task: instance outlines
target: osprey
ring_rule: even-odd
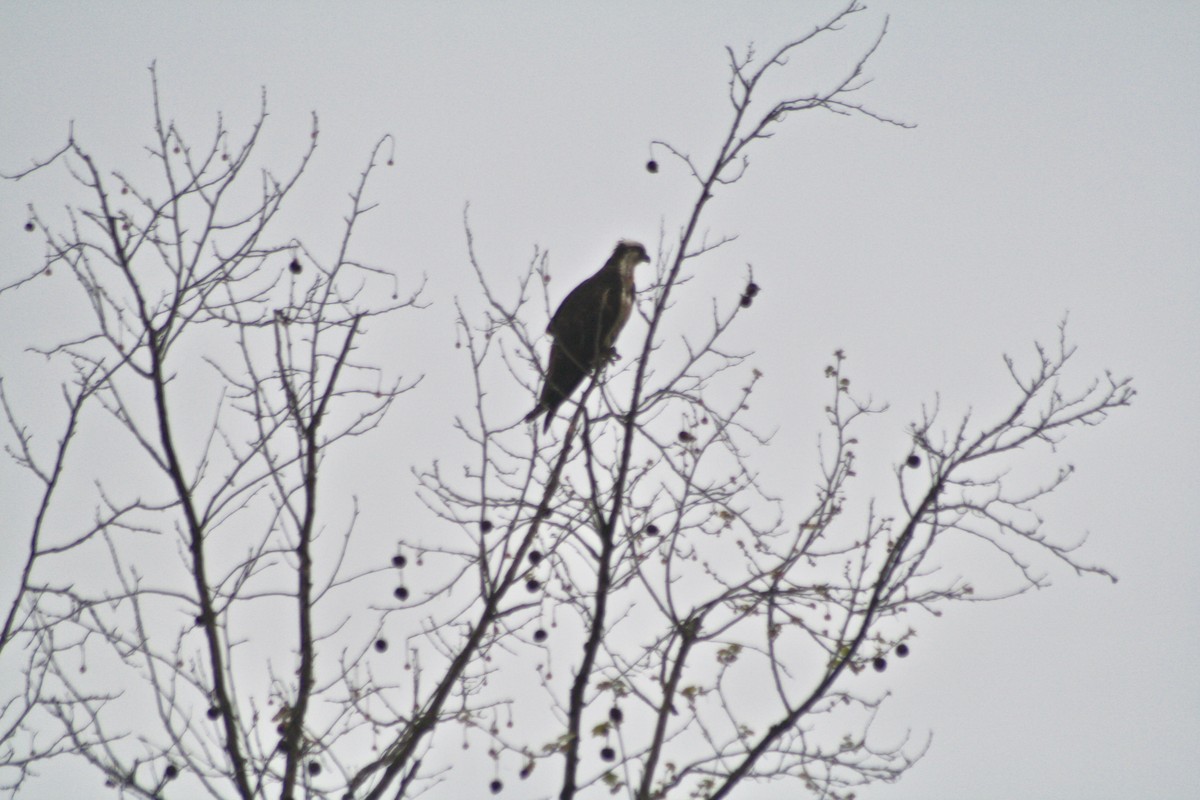
[[[558,307],[547,328],[553,339],[544,385],[537,406],[524,418],[527,423],[545,412],[544,431],[548,429],[556,411],[590,372],[599,368],[608,358],[616,338],[629,318],[634,298],[634,269],[638,264],[651,261],[642,244],[623,240],[618,243],[612,255],[602,268],[571,291]]]

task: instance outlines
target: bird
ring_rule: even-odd
[[[553,338],[544,384],[537,404],[523,420],[529,423],[545,412],[544,430],[548,430],[558,408],[575,390],[588,374],[602,366],[609,357],[616,339],[629,318],[634,300],[634,268],[641,263],[648,263],[650,259],[644,246],[634,241],[621,240],[603,267],[572,290],[561,303],[547,326],[547,331]]]

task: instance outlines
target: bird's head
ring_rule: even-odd
[[[651,260],[644,246],[640,243],[628,240],[621,240],[615,249],[612,260],[619,264],[623,273],[632,275],[633,270],[639,263],[649,263]]]

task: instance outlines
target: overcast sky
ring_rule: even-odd
[[[860,119],[799,115],[754,152],[746,180],[719,196],[707,221],[714,233],[740,235],[712,269],[727,269],[733,287],[751,262],[763,292],[739,334],[767,375],[753,409],[764,427],[780,426],[774,459],[809,458],[820,422],[821,369],[834,349],[845,348],[854,382],[893,407],[870,431],[881,469],[906,452],[903,428],[937,391],[956,409],[1002,407],[1003,353],[1026,354],[1033,338],[1049,339],[1068,310],[1080,382],[1106,368],[1136,378],[1136,406],[1068,443],[1062,455],[1078,472],[1042,509],[1048,525],[1070,536],[1091,532],[1082,559],[1111,568],[1119,584],[1055,571],[1053,588],[1003,603],[954,608],[944,619],[923,623],[911,657],[888,672],[894,696],[879,719],[883,730],[934,733],[930,754],[897,784],[863,789],[865,800],[1194,797],[1200,752],[1200,535],[1200,380],[1200,4],[1188,2],[933,3],[872,2],[834,45],[788,73],[802,89],[852,61],[890,14],[889,33],[867,71],[875,80],[859,98],[874,110],[918,125],[908,131]],[[297,217],[335,236],[345,197],[372,144],[386,132],[398,140],[397,167],[375,186],[382,206],[359,245],[413,286],[423,272],[430,279],[420,341],[397,342],[396,353],[429,377],[390,433],[426,455],[469,403],[464,365],[455,362],[452,298],[472,293],[461,222],[467,201],[484,269],[501,285],[524,268],[535,245],[551,251],[554,294],[595,269],[622,236],[656,245],[660,225],[672,232],[689,208],[691,187],[679,166],[657,152],[662,171],[645,172],[651,140],[665,140],[707,163],[727,122],[725,45],[771,49],[830,13],[829,3],[114,3],[0,3],[0,170],[10,172],[58,148],[73,120],[77,137],[111,168],[139,162],[151,130],[147,65],[157,60],[164,106],[183,128],[207,136],[218,110],[236,132],[253,119],[264,86],[271,111],[264,147],[281,167],[303,152],[313,109],[320,114],[322,138]],[[0,284],[32,268],[42,250],[22,229],[28,201],[49,209],[61,202],[61,178],[0,184]],[[0,305],[0,370],[13,385],[36,366],[23,345],[49,342],[64,321],[39,308],[14,309],[11,296]],[[15,533],[0,521],[0,547]],[[514,416],[530,400],[513,397]]]

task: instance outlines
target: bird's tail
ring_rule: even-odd
[[[545,412],[546,416],[543,425],[543,430],[548,431],[555,413],[540,402],[531,412],[524,417],[523,422],[527,423],[536,420],[539,416]]]

